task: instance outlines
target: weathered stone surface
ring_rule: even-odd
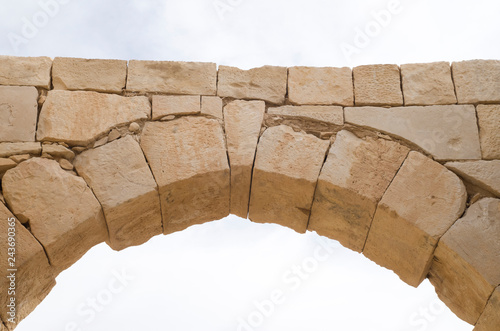
[[[45,144],[43,145],[42,146],[42,153],[45,153],[50,155],[56,158],[63,158],[67,159],[71,161],[75,158],[75,153],[71,150],[61,145],[57,144]]]
[[[314,195],[317,180],[329,145],[329,141],[321,140],[311,135],[294,131],[289,127],[282,125],[266,129],[260,139],[257,150],[252,182],[249,217],[252,221],[260,223],[276,223],[290,228],[303,234],[306,230]]]
[[[9,207],[22,223],[29,223],[31,231],[46,250],[51,264],[58,272],[66,269],[79,259],[88,249],[108,238],[107,231],[100,204],[82,178],[72,175],[63,170],[56,161],[39,158],[34,158],[20,164],[6,173],[2,181],[3,193]]]
[[[217,68],[215,63],[180,62],[166,61],[143,61],[131,60],[128,67],[127,90],[131,91],[146,92],[157,92],[173,94],[212,95],[216,95],[217,75]]]
[[[465,187],[459,178],[445,167],[417,152],[411,151],[401,168],[385,193],[377,208],[363,253],[369,258],[380,265],[393,270],[404,281],[410,285],[416,287],[425,279],[432,261],[433,253],[439,239],[460,216],[464,210],[467,197]]]
[[[430,154],[437,160],[480,159],[481,155],[478,130],[475,109],[470,105],[440,105],[419,107],[418,106],[404,107],[382,108],[369,107],[345,108],[345,122],[375,129],[388,134],[397,136],[407,140],[417,145]]]
[[[37,139],[43,141],[65,142],[74,145],[86,145],[115,126],[138,120],[150,118],[151,113],[151,106],[147,97],[140,96],[134,97],[125,97],[94,92],[53,90],[48,93],[47,99],[42,108],[38,126]]]
[[[41,143],[35,142],[19,142],[15,143],[0,143],[0,157],[8,157],[14,155],[25,154],[40,155],[42,150]]]
[[[382,139],[366,138],[364,141],[348,131],[340,131],[337,135],[320,174],[311,213],[308,229],[338,241],[345,246],[358,252],[362,251],[378,203],[408,154],[409,149],[397,143]]]
[[[157,189],[157,185],[149,168],[139,144],[129,135],[99,148],[83,152],[75,160],[75,167],[79,175],[83,177],[93,191],[102,206],[109,232],[110,246],[117,251],[130,246],[142,244],[154,236],[162,233],[162,224],[159,195]]]
[[[0,86],[0,142],[22,142],[35,141],[35,133],[37,121],[38,110],[37,106],[38,92],[35,87]]]
[[[401,66],[402,85],[404,97],[404,102],[406,106],[413,105],[433,105],[454,104],[458,103],[455,94],[454,85],[452,80],[450,64],[447,62],[435,62],[433,63],[405,64]]]
[[[138,123],[134,122],[129,125],[129,131],[130,131],[134,133],[138,133],[141,129],[140,125]]]
[[[268,110],[268,114],[273,115],[277,115],[300,119],[301,118],[310,119],[324,122],[340,126],[344,124],[343,112],[343,108],[339,106],[282,106],[280,107],[270,107]]]
[[[65,159],[61,159],[58,161],[60,166],[62,169],[70,171],[74,169],[74,168],[73,164],[69,161]]]
[[[500,287],[497,288],[490,298],[486,307],[480,318],[477,323],[473,331],[490,331],[497,330],[500,323]]]
[[[470,207],[462,218],[457,221],[446,233],[441,239],[435,252],[435,257],[429,275],[429,279],[434,286],[439,297],[457,316],[471,324],[475,324],[487,303],[488,299],[495,288],[500,282],[500,199],[486,198],[477,202]]]
[[[4,56],[0,56],[0,85],[29,86],[35,86],[49,89],[50,87],[52,60],[48,57],[24,57]]]
[[[27,160],[31,158],[32,157],[28,154],[23,154],[19,155],[16,155],[10,156],[10,159],[17,163],[19,163]]]
[[[188,96],[166,95],[153,95],[152,102],[152,109],[153,119],[158,119],[168,115],[183,115],[196,114],[200,113],[201,108],[200,101],[200,96],[186,95]]]
[[[252,170],[258,140],[264,117],[265,109],[265,101],[249,101],[237,100],[227,104],[224,108],[224,119],[228,153],[231,170],[231,196],[230,213],[247,219],[248,213],[249,199]]]
[[[478,105],[476,108],[477,112],[479,129],[482,155],[483,159],[500,159],[500,105]]]
[[[356,106],[403,106],[403,98],[401,88],[400,71],[398,65],[364,65],[353,68],[354,93]]]
[[[125,87],[127,72],[127,61],[121,60],[93,59],[67,58],[57,57],[53,60],[52,77],[52,82],[54,89],[71,90],[86,90],[102,92],[117,93],[121,93]]]
[[[217,96],[202,96],[201,101],[201,113],[205,115],[210,115],[220,119],[223,119],[223,103],[221,98]]]
[[[500,102],[500,60],[468,60],[470,61],[452,62],[452,71],[457,97],[459,103],[496,103]]]
[[[238,68],[226,66],[219,66],[218,81],[218,89],[217,94],[222,97],[230,97],[238,99],[260,99],[275,104],[280,104],[284,103],[287,85],[287,68],[283,67],[269,66],[265,66],[248,70],[243,70]]]
[[[220,219],[229,214],[230,192],[230,174],[223,130],[217,120],[200,117],[184,117],[167,122],[149,122],[145,125],[141,140],[141,145],[159,187],[162,209],[164,230],[165,234],[182,230],[192,225]]]
[[[329,105],[354,106],[352,72],[350,68],[345,67],[341,68],[325,67],[302,67],[292,67],[288,69],[288,95],[290,102],[296,104]]]
[[[0,178],[1,180],[6,171],[13,168],[17,166],[17,163],[12,160],[9,158],[0,158]]]
[[[0,282],[0,304],[2,308],[0,312],[1,321],[7,321],[6,324],[12,329],[36,307],[45,297],[50,291],[55,284],[55,275],[49,264],[47,257],[42,247],[31,234],[12,214],[1,201],[0,204],[0,266],[3,276]],[[10,296],[7,291],[11,282],[6,276],[10,274],[6,269],[18,269],[15,273],[16,293],[15,297],[16,301],[16,316],[14,319],[15,323],[7,323],[11,317],[7,306],[10,302]],[[9,246],[8,233],[15,233],[15,247]]]
[[[449,162],[445,164],[446,167],[456,173],[461,177],[473,184],[496,195],[496,196],[500,197],[500,160],[492,160],[490,161],[481,160],[477,161],[455,162]]]

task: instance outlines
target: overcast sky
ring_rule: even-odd
[[[393,273],[378,266],[365,258],[313,233],[302,235],[275,225],[259,225],[234,217],[194,227],[180,233],[156,237],[146,244],[117,253],[102,244],[94,248],[76,264],[57,278],[58,284],[44,302],[18,327],[18,331],[201,330],[274,330],[410,331],[437,330],[471,331],[472,327],[461,321],[441,304],[427,280],[417,290],[406,285]],[[201,61],[248,68],[264,65],[356,66],[361,64],[454,61],[479,58],[500,59],[499,24],[500,2],[481,0],[470,1],[408,0],[395,1],[259,0],[140,0],[30,0],[14,1],[0,0],[0,55],[34,56]]]

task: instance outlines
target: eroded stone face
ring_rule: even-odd
[[[217,96],[202,96],[201,101],[201,113],[205,115],[208,115],[213,116],[220,119],[223,119],[223,112],[222,114],[223,103],[221,98]]]
[[[192,96],[162,95],[153,95],[152,102],[152,109],[153,119],[158,119],[170,115],[183,115],[196,114],[200,113],[201,108],[200,101],[200,96]]]
[[[493,160],[489,161],[481,160],[476,161],[454,162],[446,162],[445,166],[466,180],[480,188],[488,191],[499,197],[500,197],[500,160]]]
[[[478,105],[476,109],[477,113],[479,128],[482,155],[483,159],[500,159],[500,105]]]
[[[36,155],[40,155],[42,148],[41,143],[37,142],[19,142],[17,143],[0,143],[0,157],[8,157],[14,155],[29,154]]]
[[[355,102],[356,106],[403,106],[403,100],[401,88],[400,71],[398,65],[366,65],[353,68],[353,74]]]
[[[498,286],[497,288],[490,298],[486,307],[480,318],[477,323],[473,331],[486,331],[495,330],[500,324],[500,314],[498,313],[500,310],[500,289]]]
[[[52,60],[48,57],[24,57],[4,56],[0,56],[0,85],[23,86],[33,86],[50,89]]]
[[[0,142],[27,142],[35,140],[35,133],[37,121],[38,110],[37,106],[38,92],[35,87],[0,86]]]
[[[470,61],[453,62],[452,67],[453,78],[455,85],[458,100],[458,104],[471,103],[475,104],[480,103],[500,103],[500,60],[468,60]]]
[[[270,107],[267,113],[271,115],[277,115],[285,117],[299,119],[303,118],[306,119],[310,119],[327,123],[340,126],[344,124],[343,112],[343,108],[339,106],[290,106],[286,106],[276,107]]]

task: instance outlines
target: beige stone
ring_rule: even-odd
[[[452,71],[457,97],[459,103],[500,103],[500,60],[468,60],[470,61],[452,62]]]
[[[200,100],[200,96],[188,95],[184,96],[170,95],[153,95],[152,102],[152,108],[153,120],[158,119],[170,115],[186,115],[199,114],[201,109]]]
[[[362,251],[378,203],[408,154],[409,149],[397,143],[382,139],[375,139],[368,137],[364,140],[357,137],[349,131],[340,131],[337,135],[320,174],[311,213],[308,229],[338,241],[345,246],[358,252]]]
[[[490,298],[486,307],[476,325],[473,331],[489,331],[496,330],[500,324],[500,288],[498,286]]]
[[[102,138],[94,142],[96,143],[93,144],[93,148],[95,148],[105,145],[107,142],[108,144],[108,136],[106,136]]]
[[[148,98],[143,96],[129,97],[93,92],[54,90],[50,91],[41,111],[37,133],[37,139],[43,141],[62,141],[74,145],[87,145],[101,135],[106,133],[115,126],[142,119],[149,119],[151,112],[151,107]]]
[[[99,148],[83,152],[75,160],[75,167],[79,175],[84,178],[102,205],[109,232],[110,246],[117,251],[130,246],[141,245],[154,236],[162,233],[162,224],[160,202],[157,186],[139,144],[129,135]]]
[[[86,90],[113,93],[121,93],[125,87],[127,72],[127,61],[123,60],[93,59],[70,58],[56,57],[53,62],[52,75],[52,82],[54,89],[71,90]]]
[[[249,197],[253,163],[254,163],[255,153],[264,117],[265,109],[265,101],[249,101],[237,100],[227,104],[224,108],[224,119],[228,153],[231,167],[231,196],[230,213],[247,219],[248,213]]]
[[[445,166],[466,180],[478,187],[488,191],[499,197],[500,197],[500,160],[492,160],[490,161],[481,160],[477,161],[453,162],[446,163]]]
[[[69,161],[65,159],[60,159],[58,162],[62,169],[70,171],[74,169],[74,168],[73,164]]]
[[[483,159],[500,159],[500,105],[478,105],[476,109],[477,111],[479,129],[482,155]]]
[[[321,140],[311,135],[294,131],[289,127],[282,125],[266,129],[259,141],[254,168],[252,183],[249,213],[249,217],[252,221],[260,223],[276,223],[290,228],[300,233],[304,233],[307,227],[316,184],[330,141]]]
[[[310,119],[320,121],[340,126],[344,124],[343,112],[343,108],[339,106],[290,106],[286,106],[276,107],[270,107],[268,110],[268,114],[272,115],[276,115],[301,119],[299,118]]]
[[[382,266],[391,269],[404,281],[410,285],[416,287],[425,279],[432,261],[433,253],[439,239],[460,216],[464,212],[467,196],[465,187],[459,178],[445,167],[417,152],[411,151],[378,205],[363,253],[370,259]]]
[[[141,129],[140,125],[138,123],[134,122],[129,125],[129,131],[136,133],[138,133]]]
[[[370,128],[407,140],[417,145],[438,160],[455,160],[480,159],[481,155],[478,130],[475,109],[470,105],[439,105],[421,107],[417,106],[385,108],[368,107],[350,108],[345,108],[345,121],[348,123]]]
[[[434,261],[430,270],[429,279],[434,286],[439,297],[457,316],[471,324],[475,324],[483,311],[491,294],[500,281],[500,234],[500,199],[486,198],[477,202],[470,207],[462,218],[457,221],[446,233],[441,239],[436,250]]]
[[[61,145],[57,144],[45,144],[43,145],[42,146],[42,153],[45,153],[50,155],[56,158],[63,158],[67,159],[71,161],[75,158],[75,153],[71,150]]]
[[[170,121],[176,118],[176,116],[172,115],[167,115],[169,116],[165,116],[160,119],[162,121]]]
[[[353,75],[355,102],[355,106],[403,106],[403,100],[401,88],[400,71],[397,65],[384,64],[386,65],[364,65],[353,68]]]
[[[229,214],[230,192],[230,174],[227,156],[226,144],[222,127],[217,120],[200,117],[184,117],[168,122],[149,122],[145,125],[141,140],[141,146],[145,154],[159,188],[163,216],[164,234],[182,230],[192,225],[220,219],[225,217]]]
[[[201,114],[205,115],[209,115],[220,119],[223,119],[223,114],[222,110],[223,106],[223,103],[221,98],[217,96],[202,96],[201,101]]]
[[[353,106],[354,104],[352,73],[351,69],[346,67],[341,68],[325,67],[305,67],[292,67],[288,69],[288,93],[289,101],[294,104],[327,105]]]
[[[9,158],[0,158],[0,179],[6,171],[17,166],[17,163],[12,160]]]
[[[3,193],[9,207],[22,223],[29,223],[31,231],[44,248],[51,264],[58,272],[67,268],[75,262],[93,246],[106,240],[108,236],[103,214],[99,203],[83,179],[72,175],[63,170],[56,161],[39,158],[33,158],[20,164],[14,169],[7,172],[2,181]]]
[[[265,66],[248,70],[243,70],[238,68],[226,66],[219,66],[217,95],[224,97],[229,97],[239,99],[260,99],[275,104],[283,104],[285,99],[287,84],[287,68],[283,67],[269,66]]]
[[[216,63],[179,62],[165,61],[143,61],[131,60],[128,67],[127,90],[131,91],[146,92],[158,92],[172,94],[211,95],[216,95],[217,73]]]
[[[9,157],[13,155],[28,154],[36,155],[40,155],[42,150],[41,143],[37,142],[19,142],[17,143],[0,143],[0,157]]]
[[[416,105],[433,105],[456,104],[457,100],[451,75],[451,68],[449,62],[436,62],[432,63],[406,64],[401,65],[402,84],[404,99],[405,106]]]
[[[108,141],[110,141],[110,142],[115,140],[121,137],[121,133],[118,130],[115,129],[111,130],[111,131],[108,136]]]
[[[17,163],[20,163],[27,160],[31,158],[32,157],[28,154],[23,154],[19,155],[16,155],[10,156],[10,159]]]
[[[27,86],[35,86],[47,89],[50,89],[51,74],[52,60],[48,57],[24,57],[4,56],[0,56],[0,85]]]
[[[35,87],[0,86],[0,142],[22,142],[35,141],[35,134],[38,112],[38,106],[37,102],[38,96],[38,92]]]

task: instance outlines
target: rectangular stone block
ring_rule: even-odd
[[[500,105],[477,105],[476,109],[478,120],[481,149],[483,159],[500,159]]]
[[[37,123],[38,109],[38,92],[35,87],[26,87],[0,86],[0,142],[24,142],[35,141],[35,132]]]
[[[167,95],[153,95],[152,100],[152,108],[153,120],[162,118],[162,117],[170,115],[180,115],[199,114],[201,109],[200,96],[195,96],[189,95],[185,96]]]
[[[500,60],[468,60],[470,61],[452,62],[452,68],[453,78],[455,86],[458,102],[462,104],[495,103],[500,103]]]
[[[0,85],[23,86],[33,86],[50,89],[52,60],[48,57],[24,57],[4,56],[0,56]]]
[[[37,142],[16,142],[14,143],[0,143],[0,157],[4,158],[9,157],[13,155],[30,154],[39,156],[42,150],[41,143]]]
[[[355,102],[356,106],[403,106],[403,98],[401,89],[400,68],[396,65],[384,64],[386,65],[364,65],[353,68],[353,75]]]
[[[201,113],[205,115],[209,115],[220,119],[223,119],[223,103],[221,98],[217,96],[202,96],[201,101]]]

